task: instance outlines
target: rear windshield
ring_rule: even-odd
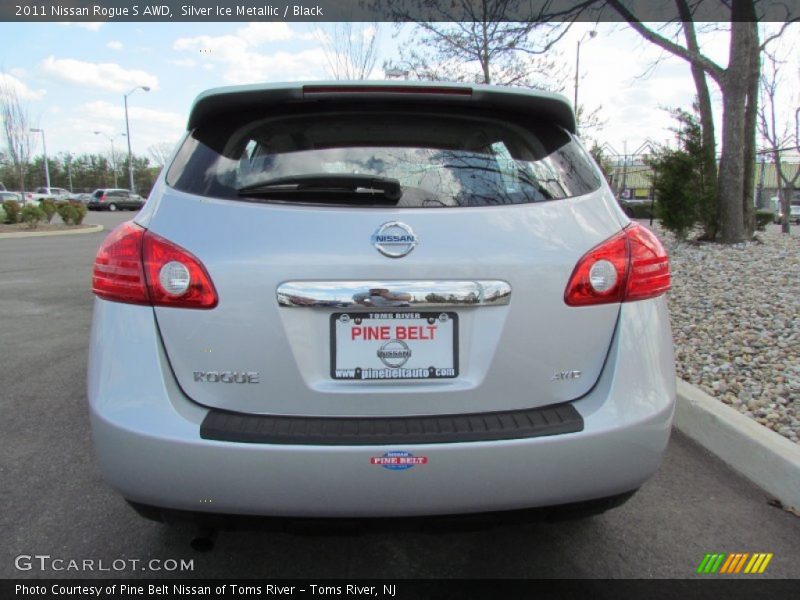
[[[499,120],[488,115],[377,111],[361,111],[291,115],[268,118],[222,118],[192,131],[183,144],[167,174],[167,183],[182,191],[215,198],[277,202],[349,204],[361,206],[378,205],[414,208],[504,205],[554,200],[587,194],[599,188],[602,183],[588,155],[569,133],[548,121]],[[272,185],[277,180],[303,185],[304,177],[319,182],[321,178],[335,188],[339,179],[349,176],[385,178],[400,184],[400,197],[378,199],[379,194],[367,184],[344,195],[317,184],[310,193],[297,194],[293,186],[272,187],[267,194],[252,191],[262,185]]]

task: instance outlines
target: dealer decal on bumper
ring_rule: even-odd
[[[390,451],[381,456],[370,458],[371,464],[381,466],[386,469],[393,470],[406,470],[418,465],[424,465],[428,463],[428,457],[424,456],[417,456],[405,451]]]

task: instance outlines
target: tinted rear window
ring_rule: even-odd
[[[167,184],[188,193],[227,199],[243,199],[251,195],[238,190],[277,178],[330,174],[355,174],[397,179],[403,192],[396,206],[409,208],[502,205],[554,200],[586,194],[600,188],[601,181],[589,157],[570,134],[552,123],[533,120],[502,120],[483,114],[426,113],[384,110],[290,115],[267,118],[256,117],[221,119],[193,131],[186,139],[167,174]],[[290,193],[276,201],[298,201]],[[325,192],[320,192],[318,202],[326,203]],[[370,205],[362,198],[357,205]]]

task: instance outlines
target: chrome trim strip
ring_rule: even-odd
[[[382,281],[291,281],[280,284],[277,289],[277,300],[280,307],[328,308],[436,308],[452,306],[492,306],[507,305],[510,301],[511,287],[507,282],[498,280],[456,281],[405,281],[386,280]]]

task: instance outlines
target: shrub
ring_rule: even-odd
[[[47,222],[51,224],[53,216],[56,212],[56,204],[53,200],[49,199],[44,199],[39,203],[39,208],[44,212]]]
[[[19,215],[20,207],[19,203],[13,200],[7,200],[3,202],[3,207],[5,211],[7,221],[12,224],[19,222]]]
[[[21,212],[21,221],[27,223],[29,228],[35,229],[40,221],[42,221],[46,216],[44,210],[34,205],[31,204],[24,206]]]
[[[757,230],[761,231],[765,230],[767,224],[773,222],[775,215],[770,211],[756,211],[756,224]]]
[[[678,239],[685,239],[688,233],[698,220],[698,204],[697,191],[692,184],[695,178],[696,160],[686,152],[682,151],[664,150],[658,158],[652,161],[658,175],[654,185],[656,196],[656,212],[664,227],[675,234]]]
[[[80,202],[76,201],[70,201],[70,205],[75,209],[76,215],[73,221],[74,225],[81,225],[87,213],[87,209],[86,205]]]
[[[62,220],[65,225],[73,224],[78,217],[75,207],[68,202],[59,202],[56,206],[57,211]]]
[[[702,140],[702,129],[696,116],[684,110],[676,109],[671,112],[679,124],[672,130],[676,133],[679,149],[675,150],[665,147],[660,148],[649,161],[654,173],[654,186],[656,201],[656,213],[665,228],[671,231],[680,239],[685,239],[690,230],[698,223],[703,226],[705,239],[713,239],[716,232],[716,195],[715,174],[706,172],[705,152]]]

